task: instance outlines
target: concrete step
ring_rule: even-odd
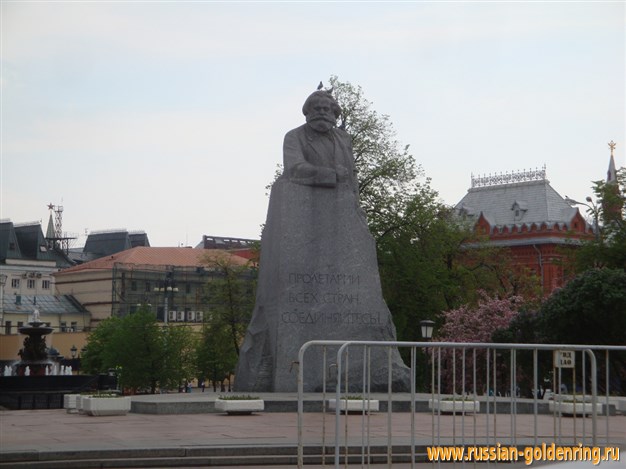
[[[294,467],[297,463],[297,446],[278,446],[234,447],[170,448],[131,450],[62,451],[50,452],[4,453],[0,463],[0,467],[46,469],[137,468],[196,467],[228,466],[236,467],[272,465],[281,465]],[[304,465],[319,465],[324,463],[332,468],[334,460],[334,447],[326,447],[326,457],[322,457],[321,447],[305,447]],[[410,446],[394,446],[392,450],[392,463],[406,463],[411,461]],[[387,463],[387,448],[383,446],[372,446],[370,450],[370,463]],[[360,464],[362,460],[360,446],[348,447],[348,464]],[[426,462],[425,448],[416,448],[415,462]],[[345,448],[341,448],[341,461],[344,461]]]

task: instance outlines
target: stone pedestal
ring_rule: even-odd
[[[293,366],[301,346],[309,340],[360,340],[391,341],[397,338],[390,313],[382,297],[374,239],[369,232],[366,221],[353,191],[346,182],[331,188],[296,184],[281,176],[273,185],[266,225],[262,236],[260,269],[255,308],[241,351],[235,379],[235,390],[240,391],[271,391],[292,392],[297,390],[297,367]],[[316,347],[305,354],[305,391],[320,391],[322,384],[322,350]],[[382,349],[372,349],[372,390],[386,390],[388,353]],[[392,362],[394,389],[405,392],[409,389],[409,374],[395,347],[392,352]],[[362,347],[350,351],[349,380],[353,389],[362,383]],[[327,366],[335,361],[336,348],[328,348]]]

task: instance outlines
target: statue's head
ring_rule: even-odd
[[[308,97],[303,106],[302,111],[306,118],[306,122],[315,130],[321,132],[325,132],[336,126],[336,121],[341,113],[341,108],[333,97],[330,91],[318,90],[313,93]]]

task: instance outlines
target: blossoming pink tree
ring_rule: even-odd
[[[523,300],[518,296],[512,296],[505,299],[491,298],[484,292],[480,292],[481,298],[476,306],[463,305],[459,308],[442,313],[445,322],[438,335],[436,340],[446,342],[491,343],[493,334],[498,330],[506,329],[517,315]],[[475,355],[473,350],[460,349],[455,352],[449,351],[442,351],[441,371],[442,375],[442,392],[460,394],[464,392],[468,394],[485,392],[494,386],[487,386],[487,379],[486,350],[477,349]],[[506,383],[508,366],[501,361],[494,366],[494,357],[493,352],[490,358],[490,375],[489,384],[493,383],[494,371],[496,375],[496,386],[502,389],[499,383]],[[476,387],[474,390],[474,365],[476,369]],[[463,364],[465,368],[465,373],[462,377]],[[502,357],[496,354],[498,360]]]

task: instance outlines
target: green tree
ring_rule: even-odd
[[[575,259],[576,271],[579,273],[591,268],[605,267],[610,268],[617,268],[626,270],[626,168],[621,168],[616,175],[616,181],[608,182],[602,180],[593,182],[593,190],[597,199],[587,208],[587,213],[593,221],[598,220],[598,235],[592,240],[586,242],[578,249],[570,251]]]
[[[145,309],[141,309],[135,313],[126,316],[122,318],[119,329],[111,337],[108,345],[109,349],[109,355],[115,360],[109,367],[121,368],[120,385],[134,390],[149,389],[152,393],[156,392],[157,387],[162,376],[165,354],[163,335],[161,328],[156,320],[156,316]]]
[[[162,329],[164,354],[161,374],[158,381],[160,387],[170,389],[178,387],[182,383],[190,381],[197,376],[196,357],[197,342],[196,335],[191,326],[182,324],[174,325],[170,324]]]
[[[370,230],[376,239],[395,229],[400,220],[397,215],[403,213],[406,205],[415,195],[415,188],[413,184],[422,171],[409,152],[409,146],[399,142],[389,116],[379,113],[373,109],[372,103],[365,99],[362,88],[339,80],[337,76],[331,76],[329,81],[333,91],[333,95],[343,110],[337,124],[351,136],[356,169],[358,173],[360,204],[367,216]]]
[[[564,344],[626,345],[626,272],[622,269],[601,268],[588,270],[577,276],[561,289],[554,292],[545,302],[539,311],[538,324],[541,340],[547,343]],[[626,354],[622,352],[610,352],[609,364],[611,392],[616,392],[622,395],[626,386]],[[600,359],[598,365],[599,370],[603,370],[605,361]],[[604,392],[604,382],[599,382],[599,389]]]
[[[105,320],[91,333],[87,340],[87,349],[83,358],[86,371],[94,373],[101,373],[113,368],[121,371],[118,377],[120,386],[136,391],[149,389],[154,394],[159,387],[164,388],[178,386],[184,379],[189,379],[195,375],[194,339],[189,326],[163,326],[157,322],[156,316],[145,307],[141,307],[137,312],[121,318],[116,317]]]
[[[605,268],[588,270],[577,276],[560,289],[555,291],[543,304],[539,313],[539,328],[544,342],[551,343],[622,345],[626,344],[626,271],[619,269],[609,269]]]
[[[115,366],[115,359],[112,355],[116,352],[110,348],[111,339],[120,328],[121,317],[109,317],[99,323],[97,327],[90,333],[87,339],[85,350],[81,356],[81,367],[84,372],[92,374],[104,373],[110,368]]]
[[[240,265],[234,262],[233,256],[228,255],[207,257],[204,262],[213,274],[208,282],[207,289],[208,302],[210,309],[208,320],[213,326],[214,331],[226,332],[230,342],[229,347],[239,356],[239,347],[242,341],[252,314],[254,302],[255,270],[249,265]]]
[[[233,373],[236,365],[238,357],[232,345],[229,328],[225,325],[217,322],[208,321],[203,324],[200,341],[196,350],[196,362],[199,376],[203,378],[208,378],[213,382],[214,390],[216,390],[216,384],[221,383]]]

